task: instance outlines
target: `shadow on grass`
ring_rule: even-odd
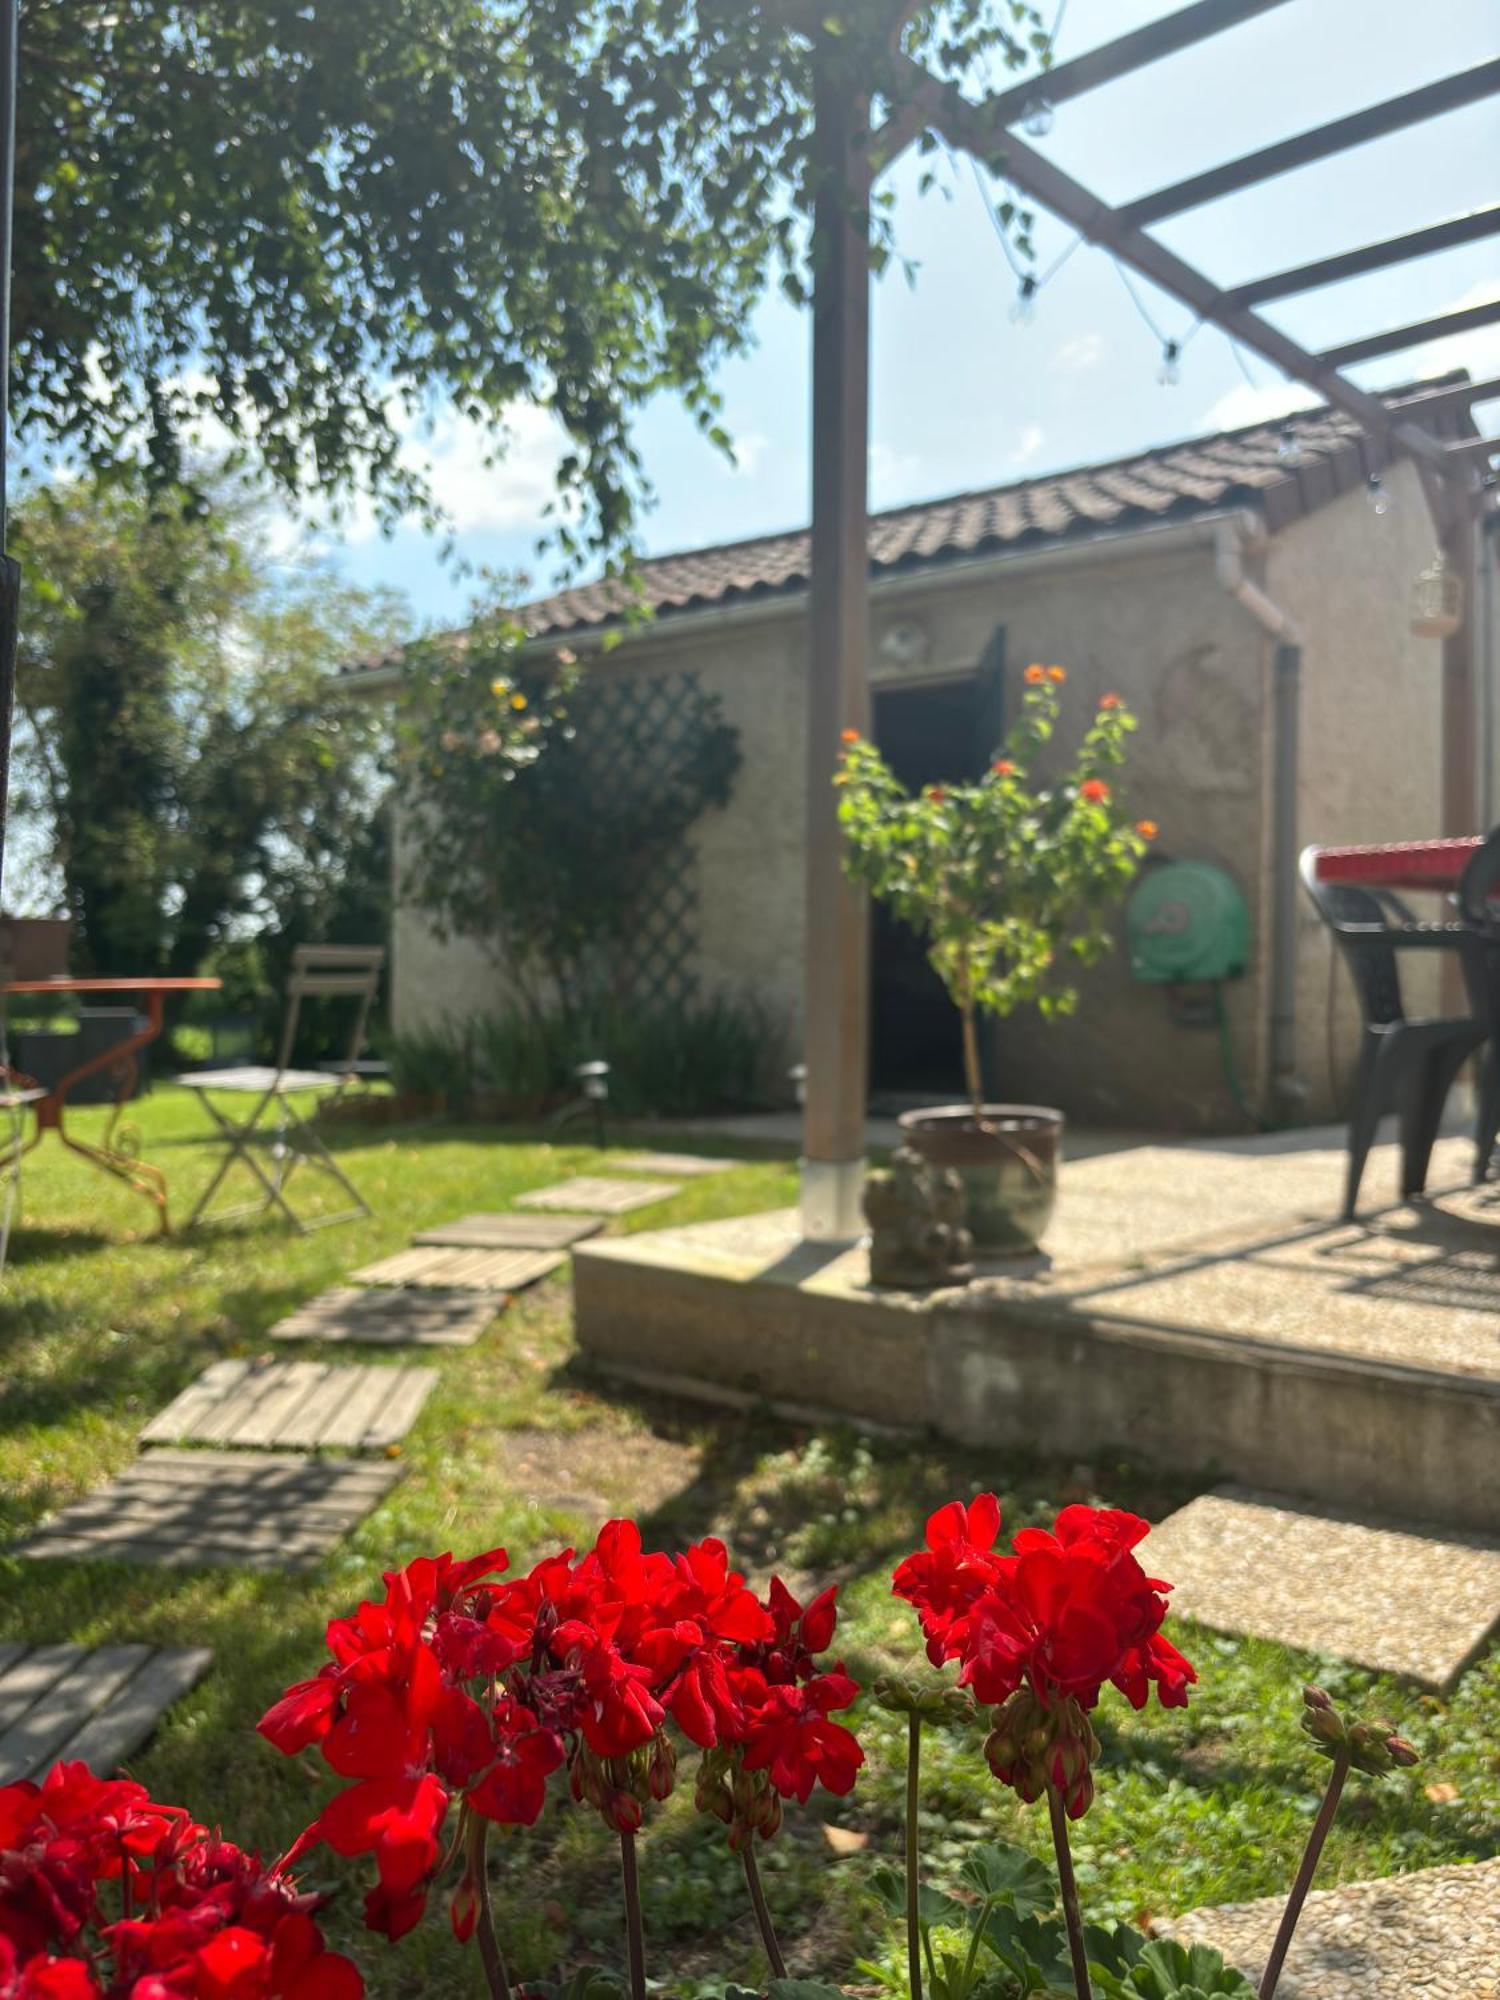
[[[19,1225],[11,1230],[6,1268],[13,1276],[27,1267],[58,1262],[118,1247],[116,1239],[94,1229]]]

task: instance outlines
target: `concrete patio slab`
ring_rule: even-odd
[[[539,1209],[617,1215],[632,1212],[665,1200],[681,1191],[678,1183],[667,1181],[617,1179],[599,1176],[581,1176],[559,1184],[525,1193],[517,1197],[517,1206]]]
[[[142,1429],[142,1443],[192,1443],[260,1449],[324,1450],[334,1448],[370,1451],[390,1449],[407,1435],[438,1378],[436,1369],[420,1367],[350,1366],[262,1358],[255,1360],[226,1360],[212,1365]]]
[[[56,1761],[83,1761],[101,1775],[114,1771],[153,1731],[164,1712],[204,1675],[212,1661],[211,1651],[201,1648],[160,1648],[142,1643],[89,1648],[74,1644],[40,1645],[8,1644],[0,1647],[0,1784],[39,1778]]]
[[[560,1214],[522,1214],[495,1212],[474,1214],[415,1233],[412,1240],[415,1245],[487,1249],[565,1249],[600,1232],[605,1226],[601,1217]]]
[[[508,1295],[488,1295],[465,1291],[382,1289],[339,1287],[313,1299],[270,1329],[272,1340],[391,1346],[471,1346],[508,1305]]]
[[[1313,1892],[1308,1899],[1277,1990],[1279,2000],[1500,2000],[1500,1859],[1450,1866]],[[1202,1909],[1158,1927],[1187,1943],[1202,1941],[1213,1945],[1256,1981],[1263,1971],[1285,1902],[1278,1896],[1244,1904]]]
[[[147,1451],[111,1481],[60,1510],[13,1550],[17,1555],[42,1560],[102,1560],[177,1568],[216,1567],[296,1571],[309,1569],[379,1504],[405,1472],[398,1463],[190,1449]]]
[[[373,1287],[410,1287],[509,1293],[524,1288],[551,1274],[567,1260],[563,1252],[428,1245],[402,1251],[352,1273],[355,1283]]]
[[[896,1426],[932,1426],[961,1441],[1084,1457],[1107,1451],[1329,1503],[1490,1533],[1500,1518],[1500,1188],[1467,1189],[1468,1144],[1444,1140],[1435,1153],[1433,1200],[1399,1204],[1395,1146],[1376,1148],[1367,1180],[1372,1207],[1357,1227],[1337,1221],[1344,1159],[1334,1135],[1311,1132],[1224,1143],[1129,1146],[1064,1165],[1057,1221],[1044,1254],[983,1269],[969,1285],[920,1295],[871,1287],[864,1247],[806,1244],[794,1210],[592,1241],[573,1253],[579,1346],[611,1371],[671,1388]]]
[[[1173,1583],[1172,1612],[1225,1632],[1258,1637],[1404,1676],[1439,1692],[1447,1692],[1486,1646],[1500,1622],[1500,1544],[1366,1517],[1360,1521],[1278,1495],[1228,1487],[1196,1499],[1155,1527],[1146,1548],[1148,1567]],[[1420,1605],[1421,1617],[1407,1621],[1390,1616],[1393,1601]]]

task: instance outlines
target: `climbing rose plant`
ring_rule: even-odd
[[[1158,829],[1153,822],[1128,818],[1114,781],[1137,721],[1117,694],[1104,694],[1071,762],[1059,779],[1045,784],[1034,775],[1037,758],[1057,732],[1066,669],[1035,664],[1026,668],[1020,714],[980,780],[969,784],[932,785],[913,796],[896,778],[873,743],[847,730],[837,773],[847,872],[918,933],[962,1020],[966,1088],[977,1119],[984,1093],[976,1028],[980,1011],[1002,1018],[1029,1001],[1048,1014],[1072,1012],[1078,995],[1059,973],[1067,959],[1086,966],[1108,949],[1107,914],[1129,886]]]
[[[784,1802],[852,1791],[865,1753],[843,1720],[861,1690],[830,1652],[839,1620],[833,1588],[801,1603],[778,1578],[761,1598],[711,1538],[673,1555],[645,1550],[634,1522],[611,1521],[582,1556],[565,1549],[512,1577],[504,1551],[422,1558],[384,1576],[384,1594],[327,1626],[328,1661],[271,1706],[258,1728],[283,1753],[315,1752],[339,1784],[285,1856],[268,1866],[128,1780],[101,1780],[79,1763],[60,1763],[45,1780],[0,1786],[0,2000],[359,2000],[365,1988],[352,1961],[326,1947],[316,1919],[324,1898],[299,1888],[294,1870],[321,1846],[372,1865],[364,1922],[394,1943],[421,1921],[439,1884],[455,1936],[476,1946],[491,2000],[612,2000],[620,1989],[609,1976],[585,1969],[566,1987],[512,1988],[490,1896],[486,1850],[491,1828],[533,1825],[556,1788],[597,1815],[619,1842],[631,2000],[648,1992],[635,1841],[648,1811],[674,1791],[683,1745],[699,1753],[693,1798],[740,1857],[776,2000],[842,2000],[842,1989],[790,1979],[758,1876],[755,1850],[780,1830]],[[1170,1585],[1145,1573],[1136,1555],[1148,1524],[1120,1510],[1068,1506],[1049,1530],[1023,1528],[1005,1549],[994,1495],[941,1507],[891,1583],[918,1618],[933,1672],[882,1676],[871,1699],[908,1719],[906,1869],[876,1865],[868,1885],[905,1924],[910,2000],[1038,2000],[1071,1986],[1078,2000],[1255,2000],[1251,1986],[1213,1950],[1082,1922],[1066,1827],[1092,1807],[1099,1748],[1090,1717],[1110,1685],[1136,1708],[1185,1705],[1197,1673],[1162,1631]],[[918,1841],[922,1729],[977,1721],[988,1729],[983,1752],[993,1776],[1025,1802],[1048,1800],[1058,1879],[1017,1848],[975,1844],[962,1863],[962,1898],[922,1882]],[[1416,1762],[1388,1722],[1346,1720],[1320,1689],[1306,1690],[1304,1728],[1334,1768],[1258,1997],[1270,2000],[1345,1779]],[[722,2000],[758,2000],[730,1987]]]

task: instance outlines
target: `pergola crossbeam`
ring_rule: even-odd
[[[1330,256],[1231,288],[1225,296],[1236,305],[1251,306],[1307,292],[1500,233],[1500,205],[1476,211],[1341,254]]]
[[[1500,298],[1359,339],[1322,351],[1316,359],[1326,367],[1334,369],[1408,349],[1437,339],[1475,330],[1500,320]]]
[[[1459,469],[1446,459],[1438,440],[1414,423],[1395,417],[1378,398],[1346,380],[1326,358],[1316,355],[1247,308],[1235,304],[1229,294],[1159,241],[1126,221],[1124,211],[1113,209],[996,120],[990,101],[974,104],[953,87],[930,85],[928,89],[922,101],[926,118],[948,141],[987,162],[1003,155],[1005,176],[1022,193],[1076,228],[1085,238],[1119,256],[1148,281],[1177,297],[1203,320],[1216,325],[1291,378],[1303,380],[1392,449],[1398,443],[1434,469],[1455,477]]]
[[[1015,122],[1041,98],[1053,107],[1161,60],[1286,3],[1286,0],[1196,0],[1196,3],[1102,45],[991,98],[988,103],[1004,122]]]
[[[1445,447],[1445,453],[1450,458],[1468,460],[1476,459],[1482,461],[1500,454],[1500,439],[1480,437],[1448,442]]]
[[[1142,228],[1490,96],[1500,90],[1500,59],[1495,59],[1266,147],[1121,206],[1117,213],[1125,223]]]
[[[1500,398],[1500,376],[1473,381],[1468,381],[1437,389],[1423,388],[1395,399],[1391,406],[1399,410],[1419,411],[1423,415],[1439,414],[1454,409],[1467,409],[1475,405]]]

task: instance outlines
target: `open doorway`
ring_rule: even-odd
[[[871,913],[870,1091],[890,1104],[905,1098],[961,1095],[963,1073],[960,1025],[956,1014],[917,934],[876,901]],[[933,783],[969,783],[981,774],[1003,730],[1001,637],[998,633],[977,672],[952,681],[874,691],[874,740],[896,777],[912,791]]]

